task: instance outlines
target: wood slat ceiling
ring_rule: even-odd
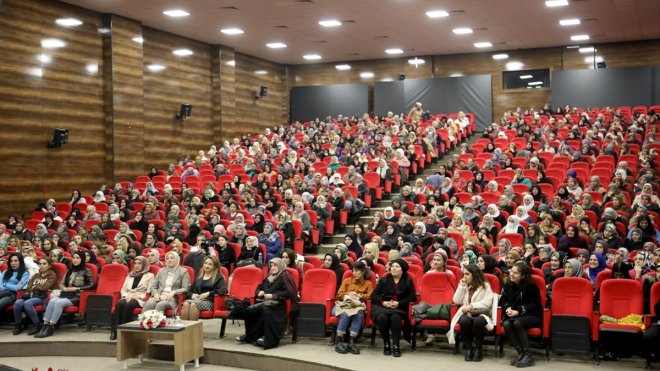
[[[660,23],[656,20],[660,11],[660,0],[569,0],[569,6],[548,9],[542,0],[249,0],[164,0],[64,0],[64,2],[100,12],[117,14],[141,21],[144,25],[211,44],[220,44],[234,48],[238,52],[285,64],[315,63],[304,61],[302,54],[317,53],[323,56],[323,62],[379,59],[386,57],[384,49],[396,47],[405,50],[405,56],[469,53],[484,50],[473,47],[474,42],[489,41],[494,44],[492,51],[548,47],[574,44],[569,37],[574,34],[590,34],[592,39],[582,44],[604,43],[654,39],[660,39]],[[192,15],[182,18],[167,17],[161,13],[169,9],[184,9]],[[325,19],[348,21],[338,28],[322,28],[317,22]],[[429,10],[445,10],[450,12],[450,17],[431,19],[424,14]],[[220,33],[220,28],[239,27],[245,31],[243,35],[230,36]],[[456,36],[451,30],[457,27],[470,27],[476,30],[472,35]],[[559,19],[580,18],[582,25],[565,27],[559,26]],[[264,45],[275,40],[288,44],[286,49],[271,50]]]

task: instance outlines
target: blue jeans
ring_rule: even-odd
[[[352,317],[345,313],[341,313],[339,316],[339,322],[337,328],[337,335],[341,337],[345,334],[350,324],[350,335],[354,337],[359,335],[363,323],[364,317],[364,313],[361,311],[354,315]],[[337,308],[333,307],[332,312],[333,315],[336,315],[336,309]]]
[[[18,299],[14,304],[13,310],[16,324],[22,322],[22,312],[24,311],[30,319],[33,324],[36,325],[39,323],[39,320],[37,312],[35,309],[35,305],[40,305],[43,303],[43,299],[39,298],[33,298],[25,300],[23,299]]]
[[[54,324],[58,322],[60,318],[65,307],[73,305],[71,301],[67,298],[62,298],[58,297],[56,298],[51,298],[49,302],[45,311],[44,318],[44,322],[48,322]]]

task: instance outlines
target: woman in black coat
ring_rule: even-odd
[[[372,294],[372,319],[376,323],[384,341],[384,355],[392,355],[395,357],[401,357],[399,342],[402,333],[405,340],[410,340],[409,304],[415,301],[416,297],[415,289],[412,279],[407,276],[408,266],[407,262],[402,259],[396,259],[391,263],[390,274],[384,276],[378,283]],[[390,338],[390,329],[391,331],[391,341]]]
[[[286,330],[288,322],[285,300],[291,299],[291,313],[297,312],[297,293],[295,283],[287,271],[284,261],[279,258],[273,258],[269,263],[269,274],[256,289],[255,296],[257,304],[251,306],[245,319],[245,334],[237,338],[238,342],[252,343],[265,349],[277,347]]]
[[[509,273],[509,282],[504,286],[500,300],[503,311],[502,325],[505,329],[506,335],[517,351],[518,355],[516,359],[512,360],[510,364],[519,367],[527,367],[533,365],[534,361],[531,354],[529,340],[527,334],[527,329],[541,326],[543,311],[541,298],[539,289],[531,277],[532,273],[531,267],[525,261],[519,261],[514,264]]]

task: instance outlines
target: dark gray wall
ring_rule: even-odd
[[[291,118],[294,121],[310,121],[317,117],[322,119],[329,115],[334,116],[341,114],[345,116],[361,115],[368,112],[368,85],[366,84],[341,84],[318,86],[308,86],[296,87],[291,90],[290,106]]]
[[[654,105],[660,105],[660,66],[655,66],[657,67],[653,67],[653,82],[652,103]]]
[[[610,68],[588,70],[552,71],[552,105],[556,107],[568,104],[572,106],[585,107],[624,106],[651,105],[653,100],[653,86],[655,85],[656,91],[660,93],[660,76],[656,75],[654,83],[654,70],[660,72],[657,67]],[[658,98],[656,93],[656,103]]]
[[[491,75],[476,75],[472,76],[437,78],[415,79],[400,81],[376,83],[374,91],[374,114],[383,115],[390,111],[397,113],[407,113],[416,101],[423,103],[424,110],[428,110],[432,113],[454,113],[459,111],[470,112],[474,114],[478,129],[482,129],[492,121],[492,100]]]

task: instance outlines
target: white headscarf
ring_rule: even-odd
[[[497,218],[500,214],[499,208],[498,208],[496,204],[489,204],[488,207],[488,212],[493,218],[493,219]],[[493,212],[490,210],[492,209],[496,210]]]
[[[505,233],[518,233],[519,221],[518,217],[515,215],[510,215],[509,220],[513,219],[515,221],[512,223],[508,220],[507,223],[503,229],[504,234]]]
[[[533,197],[531,194],[528,194],[523,197],[523,203],[521,206],[525,211],[525,213],[526,215],[529,210],[532,210],[535,205]],[[525,203],[529,201],[529,205]]]

